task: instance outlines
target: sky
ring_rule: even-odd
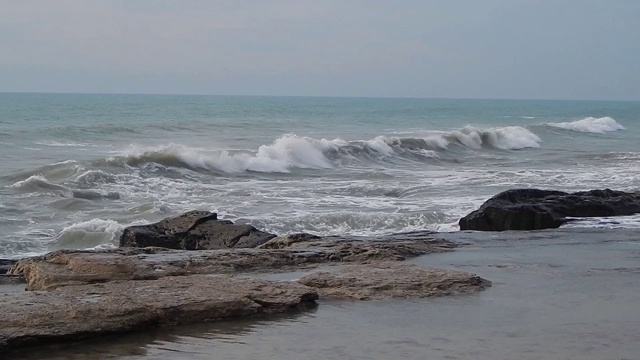
[[[0,0],[0,92],[45,92],[329,96],[459,98],[492,98],[640,100],[640,1],[634,0],[224,0]]]

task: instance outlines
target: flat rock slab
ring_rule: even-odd
[[[192,275],[194,276],[167,277],[156,280],[126,281],[78,286],[69,286],[48,292],[34,291],[19,293],[0,294],[1,311],[0,318],[0,351],[14,347],[50,341],[75,340],[84,337],[146,329],[151,327],[193,323],[252,316],[289,311],[313,305],[318,296],[314,289],[294,282],[275,282],[256,279],[238,278],[227,275]]]
[[[361,265],[344,265],[332,272],[315,272],[301,278],[297,282],[317,289],[321,297],[341,299],[372,300],[378,300],[396,298],[422,298],[427,297],[474,293],[491,286],[491,282],[476,275],[464,272],[421,267],[411,264],[402,264],[390,262],[380,262],[375,264]]]
[[[103,251],[59,251],[21,261],[11,269],[10,274],[25,276],[28,290],[49,290],[62,286],[99,283],[121,280],[146,280],[193,274],[232,273],[255,271],[285,271],[295,269],[309,268],[326,263],[364,263],[385,260],[398,260],[430,253],[449,251],[455,247],[451,242],[429,238],[414,238],[387,241],[347,240],[339,238],[325,239],[304,243],[298,242],[287,248],[265,249],[239,249],[190,251],[159,248],[125,248]]]

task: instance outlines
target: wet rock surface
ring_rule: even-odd
[[[0,294],[3,310],[0,315],[0,349],[61,340],[76,340],[84,337],[146,329],[154,327],[254,316],[295,310],[314,305],[317,295],[314,289],[292,282],[273,282],[256,279],[246,279],[222,275],[192,275],[177,279],[169,277],[156,280],[122,281],[80,286],[69,286],[49,292],[38,291],[15,294]]]
[[[255,271],[287,271],[312,268],[320,264],[331,263],[363,263],[382,260],[398,260],[436,252],[450,251],[455,247],[454,243],[439,239],[433,239],[429,233],[412,233],[408,234],[398,234],[383,240],[366,239],[352,240],[336,237],[318,238],[308,238],[312,241],[292,243],[288,248],[272,249],[240,249],[184,251],[161,248],[126,248],[98,251],[75,251],[63,250],[36,257],[23,260],[15,265],[9,274],[25,276],[28,290],[49,290],[62,286],[88,284],[119,280],[144,280],[157,279],[169,276],[182,276],[194,274],[229,273],[237,273]]]
[[[366,265],[348,265],[341,267],[339,271],[325,272],[315,272],[300,278],[300,283],[317,289],[321,297],[344,299],[369,300],[378,300],[394,298],[419,298],[459,294],[472,293],[482,290],[492,285],[489,281],[483,279],[476,275],[458,271],[426,268],[410,264],[402,264],[391,262],[381,262],[376,264]]]
[[[118,249],[95,251],[63,250],[19,261],[3,277],[26,281],[26,292],[16,293],[16,285],[2,285],[10,291],[0,292],[3,311],[0,316],[0,351],[25,345],[82,338],[102,334],[141,330],[153,327],[252,316],[296,310],[313,305],[320,294],[326,298],[375,299],[423,297],[476,292],[490,284],[472,274],[422,268],[415,265],[400,265],[399,261],[426,254],[452,251],[456,245],[448,241],[434,238],[431,232],[415,232],[391,235],[379,238],[321,237],[309,234],[294,234],[282,237],[275,237],[249,227],[248,233],[225,222],[231,228],[217,233],[216,238],[208,237],[220,223],[214,213],[194,211],[147,226],[129,227],[120,241],[126,245]],[[301,272],[305,275],[298,281],[280,281],[261,278],[267,273]],[[127,245],[142,246],[148,242],[165,247],[132,247]],[[205,245],[222,248],[194,251],[190,249],[202,249]]]
[[[502,192],[489,199],[477,210],[460,219],[459,223],[461,230],[500,231],[511,230],[536,230],[550,228],[557,228],[566,222],[568,217],[596,217],[632,215],[640,212],[640,193],[630,193],[608,189],[569,193],[559,191],[532,189],[515,189]]]

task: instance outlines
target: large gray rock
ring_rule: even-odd
[[[557,191],[533,189],[512,189],[498,194],[486,201],[481,207],[459,220],[460,230],[502,231],[507,230],[534,230],[550,228],[557,228],[567,221],[566,217],[595,217],[631,215],[640,212],[640,193],[630,193],[608,189],[602,190],[593,190],[584,192],[568,193]]]
[[[205,211],[191,211],[178,216],[167,218],[156,223],[147,225],[132,226],[126,227],[120,238],[120,247],[161,247],[173,249],[196,250],[236,248],[251,248],[256,247],[277,236],[261,231],[250,225],[235,224],[227,220],[218,220],[216,213]]]
[[[254,316],[290,311],[313,305],[318,296],[314,289],[292,282],[279,282],[235,277],[227,275],[193,275],[191,276],[167,277],[156,280],[124,281],[78,286],[69,286],[48,292],[0,293],[1,308],[0,317],[0,350],[54,341],[75,340],[86,337],[140,330],[158,327]]]

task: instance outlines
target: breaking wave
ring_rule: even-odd
[[[456,141],[467,147],[474,149],[479,149],[485,146],[506,150],[515,150],[538,147],[541,140],[538,136],[525,128],[517,126],[512,126],[487,129],[479,129],[471,126],[467,126],[461,130],[452,131],[443,137],[450,142]]]
[[[125,226],[113,220],[93,219],[76,223],[63,228],[57,237],[57,245],[62,248],[90,248],[100,246],[115,246],[117,241]]]
[[[166,167],[184,168],[196,171],[201,170],[229,173],[238,173],[248,171],[270,173],[287,173],[295,169],[326,169],[335,168],[345,161],[384,161],[389,158],[411,160],[428,160],[439,159],[440,155],[455,148],[479,150],[484,149],[516,150],[539,147],[541,140],[537,135],[522,127],[514,126],[485,129],[468,126],[461,129],[448,132],[432,132],[420,137],[398,137],[378,136],[369,140],[317,139],[288,134],[282,136],[269,145],[261,145],[256,151],[238,150],[208,150],[173,144],[153,147],[132,146],[121,155],[107,159],[108,163],[134,167],[141,167],[146,164],[153,163]]]
[[[625,127],[618,123],[617,121],[610,117],[595,118],[591,117],[586,117],[588,118],[571,122],[549,123],[545,125],[557,128],[586,133],[596,133],[603,134],[607,132],[611,132],[621,130],[625,130]]]

